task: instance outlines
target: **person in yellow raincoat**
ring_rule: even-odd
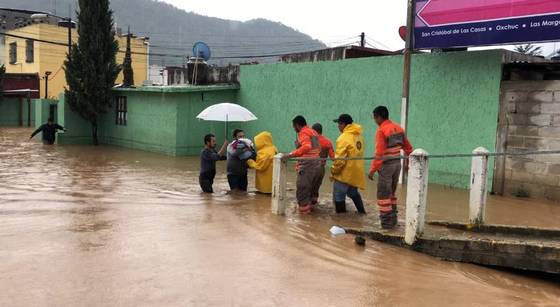
[[[359,214],[366,214],[364,204],[358,189],[365,189],[366,181],[363,160],[335,160],[341,158],[363,158],[365,145],[361,126],[354,123],[352,117],[347,114],[342,114],[339,118],[335,120],[341,133],[336,142],[335,159],[331,169],[331,178],[334,182],[333,193],[335,208],[337,213],[342,213],[346,212],[346,205],[345,201],[347,196],[353,201]]]
[[[270,132],[265,131],[258,134],[255,138],[255,146],[257,153],[256,160],[249,159],[246,164],[251,168],[256,170],[256,177],[255,184],[258,191],[262,193],[268,194],[272,193],[273,158],[277,153],[277,149],[273,143],[272,136]]]

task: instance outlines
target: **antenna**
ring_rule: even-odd
[[[193,46],[193,56],[195,59],[193,71],[193,76],[192,81],[193,85],[196,85],[197,81],[198,67],[198,61],[200,57],[203,61],[207,61],[209,60],[211,56],[211,52],[209,47],[206,43],[202,42],[196,42]]]

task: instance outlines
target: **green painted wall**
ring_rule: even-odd
[[[204,145],[203,140],[204,135],[211,133],[215,134],[220,146],[225,138],[225,124],[220,122],[209,122],[196,119],[196,116],[207,107],[217,103],[228,102],[237,103],[238,90],[226,90],[222,91],[215,91],[200,93],[192,93],[187,97],[179,95],[173,96],[179,99],[177,111],[177,140],[176,155],[198,155]],[[240,126],[234,123],[230,123],[227,129],[231,131],[235,127]],[[230,132],[227,139],[231,139]]]
[[[64,94],[60,94],[58,102],[58,106],[57,110],[58,114],[58,123],[66,128],[66,132],[57,134],[57,144],[91,144],[91,125],[76,113],[72,111],[69,105],[65,103],[65,99]]]
[[[223,140],[223,124],[219,123],[205,122],[200,121],[195,118],[197,114],[210,105],[217,103],[235,100],[237,89],[223,89],[217,90],[213,89],[206,91],[186,91],[182,92],[168,91],[155,91],[133,90],[119,91],[115,94],[127,96],[127,111],[128,117],[126,126],[116,125],[115,121],[116,115],[116,105],[102,118],[99,130],[101,143],[139,149],[148,151],[159,152],[171,155],[195,155],[199,153],[203,145],[203,136],[208,133],[213,133]]]
[[[14,98],[2,97],[0,100],[0,126],[15,127],[20,126],[20,116],[22,116],[23,122],[23,126],[28,126],[28,105],[27,100],[28,99],[24,98],[21,103],[19,98]],[[34,128],[35,122],[34,118],[35,110],[33,101],[31,101],[31,119],[30,126]]]
[[[316,121],[323,123],[325,134],[335,140],[339,133],[332,120],[342,113],[350,113],[356,122],[363,125],[369,154],[373,155],[375,126],[370,116],[375,105],[386,105],[390,110],[392,119],[399,122],[400,116],[402,81],[402,56],[391,56],[316,63],[253,65],[241,67],[241,89],[239,95],[240,102],[256,114],[259,120],[246,125],[249,135],[254,135],[263,130],[271,131],[278,149],[286,152],[292,150],[295,135],[291,127],[291,119],[298,114],[305,115],[310,125]],[[493,151],[495,147],[502,55],[500,51],[414,55],[413,59],[409,135],[414,146],[435,154],[471,152],[475,147],[483,146]],[[431,182],[463,187],[468,186],[470,167],[470,159],[431,161],[430,174]]]

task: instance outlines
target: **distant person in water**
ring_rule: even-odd
[[[204,137],[205,146],[201,153],[201,165],[199,179],[199,183],[202,190],[206,193],[213,193],[213,184],[216,173],[216,161],[221,161],[226,160],[225,152],[228,144],[227,139],[218,152],[215,148],[216,144],[216,139],[213,134],[209,134]]]
[[[56,134],[58,130],[62,130],[65,131],[67,130],[63,127],[55,123],[54,122],[52,118],[48,118],[48,120],[46,124],[41,125],[38,129],[33,132],[30,138],[31,139],[37,134],[42,131],[42,138],[43,144],[53,145],[55,143],[56,139]]]

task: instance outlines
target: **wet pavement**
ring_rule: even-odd
[[[331,237],[328,230],[332,225],[349,224],[358,226],[376,223],[376,216],[360,217],[350,213],[344,216],[333,216],[326,200],[318,214],[310,216],[289,215],[284,217],[271,215],[269,197],[252,193],[247,196],[226,194],[227,186],[224,176],[218,175],[215,195],[207,196],[200,193],[197,181],[199,161],[195,158],[178,158],[113,147],[71,146],[45,146],[36,141],[26,142],[31,130],[0,128],[0,306],[452,306],[560,306],[560,282],[549,276],[536,276],[466,264],[441,261],[432,257],[369,240],[365,248],[355,245],[351,236]],[[560,228],[560,205],[507,198],[489,197],[488,220],[492,223]],[[468,192],[430,185],[427,219],[463,221],[468,213]],[[373,199],[374,189],[365,192],[366,198]]]

